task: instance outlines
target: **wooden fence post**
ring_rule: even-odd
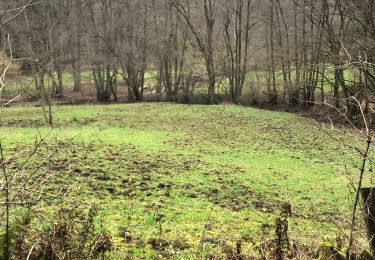
[[[362,188],[361,191],[362,196],[364,205],[363,209],[364,211],[364,216],[366,224],[367,231],[371,252],[373,254],[375,254],[375,188]]]

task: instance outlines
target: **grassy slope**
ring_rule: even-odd
[[[345,225],[345,218],[349,211],[347,197],[347,178],[342,174],[341,166],[348,162],[348,158],[337,148],[336,144],[318,130],[310,120],[285,113],[279,113],[234,106],[193,106],[169,104],[133,104],[121,105],[62,106],[53,108],[57,127],[52,134],[60,140],[65,140],[61,157],[54,162],[58,185],[78,182],[79,187],[68,196],[85,204],[95,203],[101,208],[100,215],[106,229],[112,232],[117,249],[139,256],[153,256],[157,254],[146,242],[151,238],[161,238],[171,242],[172,246],[168,248],[167,254],[178,256],[196,253],[206,224],[205,236],[212,242],[205,245],[205,251],[218,253],[222,251],[215,241],[223,240],[230,244],[241,238],[245,241],[251,238],[258,239],[262,225],[266,233],[272,234],[275,217],[279,214],[282,203],[287,202],[293,206],[293,217],[290,225],[292,237],[304,242],[321,241],[327,236],[335,236],[338,232],[337,226]],[[31,143],[36,134],[35,125],[44,134],[49,131],[38,108],[11,108],[0,113],[0,137],[8,147]],[[126,244],[118,234],[126,228],[133,239]],[[246,243],[247,250],[252,247],[252,243]],[[191,248],[183,251],[185,243]]]

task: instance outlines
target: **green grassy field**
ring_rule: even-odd
[[[354,175],[352,158],[341,151],[337,144],[322,132],[308,119],[285,113],[272,112],[229,105],[208,106],[165,104],[131,104],[117,105],[57,106],[53,108],[55,127],[47,142],[58,147],[60,151],[54,161],[41,169],[55,173],[54,181],[49,184],[51,188],[72,185],[71,191],[63,204],[73,201],[86,209],[94,203],[99,207],[98,223],[113,236],[114,252],[111,257],[127,255],[143,258],[163,257],[193,258],[200,249],[205,255],[224,255],[223,244],[234,245],[239,238],[243,241],[243,250],[249,255],[255,255],[254,244],[261,243],[262,235],[273,238],[274,223],[285,203],[290,203],[292,207],[292,216],[289,220],[291,238],[307,245],[313,245],[345,233],[348,229],[349,210],[348,181],[344,168]],[[40,108],[10,108],[0,112],[0,137],[6,148],[16,151],[32,145],[38,130],[45,136],[50,130],[44,121]],[[164,242],[164,248],[153,247],[153,238]],[[51,213],[57,205],[43,205],[45,211]],[[120,234],[125,230],[131,239],[124,239]]]

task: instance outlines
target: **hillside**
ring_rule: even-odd
[[[95,220],[96,230],[104,230],[111,235],[113,245],[112,256],[155,257],[184,257],[189,258],[198,254],[221,256],[227,254],[225,248],[234,247],[239,239],[246,256],[259,255],[256,245],[274,237],[274,222],[283,210],[291,208],[289,223],[289,237],[307,254],[314,252],[321,242],[333,240],[347,231],[350,217],[348,194],[348,174],[355,176],[352,158],[341,151],[337,144],[310,120],[290,114],[266,111],[229,105],[208,106],[165,104],[147,104],[64,106],[53,107],[55,126],[51,133],[43,118],[40,108],[12,108],[2,111],[0,119],[0,132],[7,154],[15,154],[31,148],[39,131],[42,136],[49,135],[27,170],[51,174],[47,190],[53,192],[69,186],[65,199],[42,205],[40,209],[47,216],[51,217],[53,209],[73,205],[85,211],[94,204],[98,207],[98,214]],[[52,151],[57,152],[48,159],[43,159]],[[340,139],[346,136],[335,135]]]

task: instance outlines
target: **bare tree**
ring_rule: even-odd
[[[238,0],[235,2],[228,2],[226,6],[225,13],[224,37],[226,45],[228,59],[229,71],[228,75],[229,79],[230,99],[235,103],[237,103],[242,94],[242,90],[245,82],[246,75],[248,72],[248,66],[250,39],[250,31],[259,21],[251,22],[252,6],[252,0]]]
[[[180,13],[189,27],[195,39],[198,46],[199,50],[203,57],[205,61],[205,66],[207,73],[209,81],[208,92],[208,100],[209,104],[215,104],[215,96],[216,76],[214,56],[213,37],[214,32],[215,18],[218,4],[216,0],[205,0],[199,1],[204,10],[205,24],[205,32],[199,29],[199,28],[194,22],[192,17],[191,8],[189,1],[183,4],[177,0],[171,0],[171,3],[176,10]]]

